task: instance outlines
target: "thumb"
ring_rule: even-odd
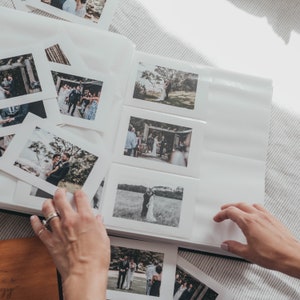
[[[221,249],[232,253],[243,258],[245,258],[247,257],[248,249],[248,245],[232,240],[227,240],[229,241],[224,241],[221,245]]]

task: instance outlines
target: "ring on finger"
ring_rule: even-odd
[[[46,227],[49,226],[50,223],[53,218],[58,217],[58,218],[60,217],[58,213],[59,212],[53,211],[55,212],[52,212],[47,216],[45,220],[43,220],[44,227],[45,225]]]

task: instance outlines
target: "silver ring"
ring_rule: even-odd
[[[59,217],[59,214],[57,212],[53,212],[49,214],[43,222],[44,225],[47,226],[48,226],[51,220],[56,217]]]

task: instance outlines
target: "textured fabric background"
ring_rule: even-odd
[[[265,207],[274,214],[300,239],[300,213],[299,206],[300,190],[299,186],[300,178],[300,117],[289,110],[285,110],[280,102],[284,103],[285,99],[278,99],[272,106],[272,110],[267,161],[265,192]],[[192,252],[185,250],[180,250],[179,254],[234,293],[236,299],[300,299],[300,287],[299,280],[240,261]],[[180,40],[164,31],[146,9],[142,6],[141,1],[127,0],[121,0],[109,30],[122,34],[132,40],[137,45],[137,50],[202,64],[214,66],[209,59],[187,46]],[[227,1],[246,12],[255,16],[265,16],[273,30],[285,43],[289,42],[292,30],[299,31],[300,27],[299,11],[300,7],[300,2],[293,0],[288,1],[270,0],[261,1],[229,0]],[[16,215],[10,213],[0,212],[0,239],[32,236],[28,217]],[[1,5],[13,8],[13,3],[9,0],[0,0]],[[34,13],[43,14],[40,10]]]

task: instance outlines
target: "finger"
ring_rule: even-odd
[[[243,230],[245,229],[245,220],[247,217],[247,213],[244,212],[238,208],[234,206],[230,206],[222,210],[213,217],[214,221],[218,223],[228,219],[232,220],[234,222]]]
[[[239,242],[231,240],[227,240],[229,241],[226,241],[221,244],[221,248],[224,250],[234,254],[240,257],[247,259],[249,250],[248,251],[248,246]]]
[[[262,205],[258,204],[253,204],[253,207],[262,212],[264,212],[268,213],[268,212]]]
[[[56,212],[52,199],[48,199],[43,202],[42,210],[43,214],[46,219],[52,214]],[[60,217],[56,217],[58,216],[54,217],[50,220],[49,221],[47,225],[50,225],[52,231],[60,231]]]
[[[90,212],[88,213],[92,213],[91,205],[90,204],[86,194],[81,190],[78,190],[74,192],[74,200],[78,213],[80,214]]]
[[[51,232],[48,231],[37,216],[34,215],[30,217],[30,219],[31,225],[34,232],[40,239],[46,246],[47,244],[47,240],[51,239]]]
[[[70,203],[66,198],[66,192],[64,189],[58,188],[60,189],[57,189],[54,195],[53,202],[56,209],[59,213],[62,219],[66,217],[66,215],[71,216],[74,214],[75,214],[75,212]]]
[[[221,207],[222,210],[233,206],[245,212],[252,213],[250,212],[255,212],[255,208],[251,205],[247,203],[241,202],[236,203],[226,204],[222,206]]]

